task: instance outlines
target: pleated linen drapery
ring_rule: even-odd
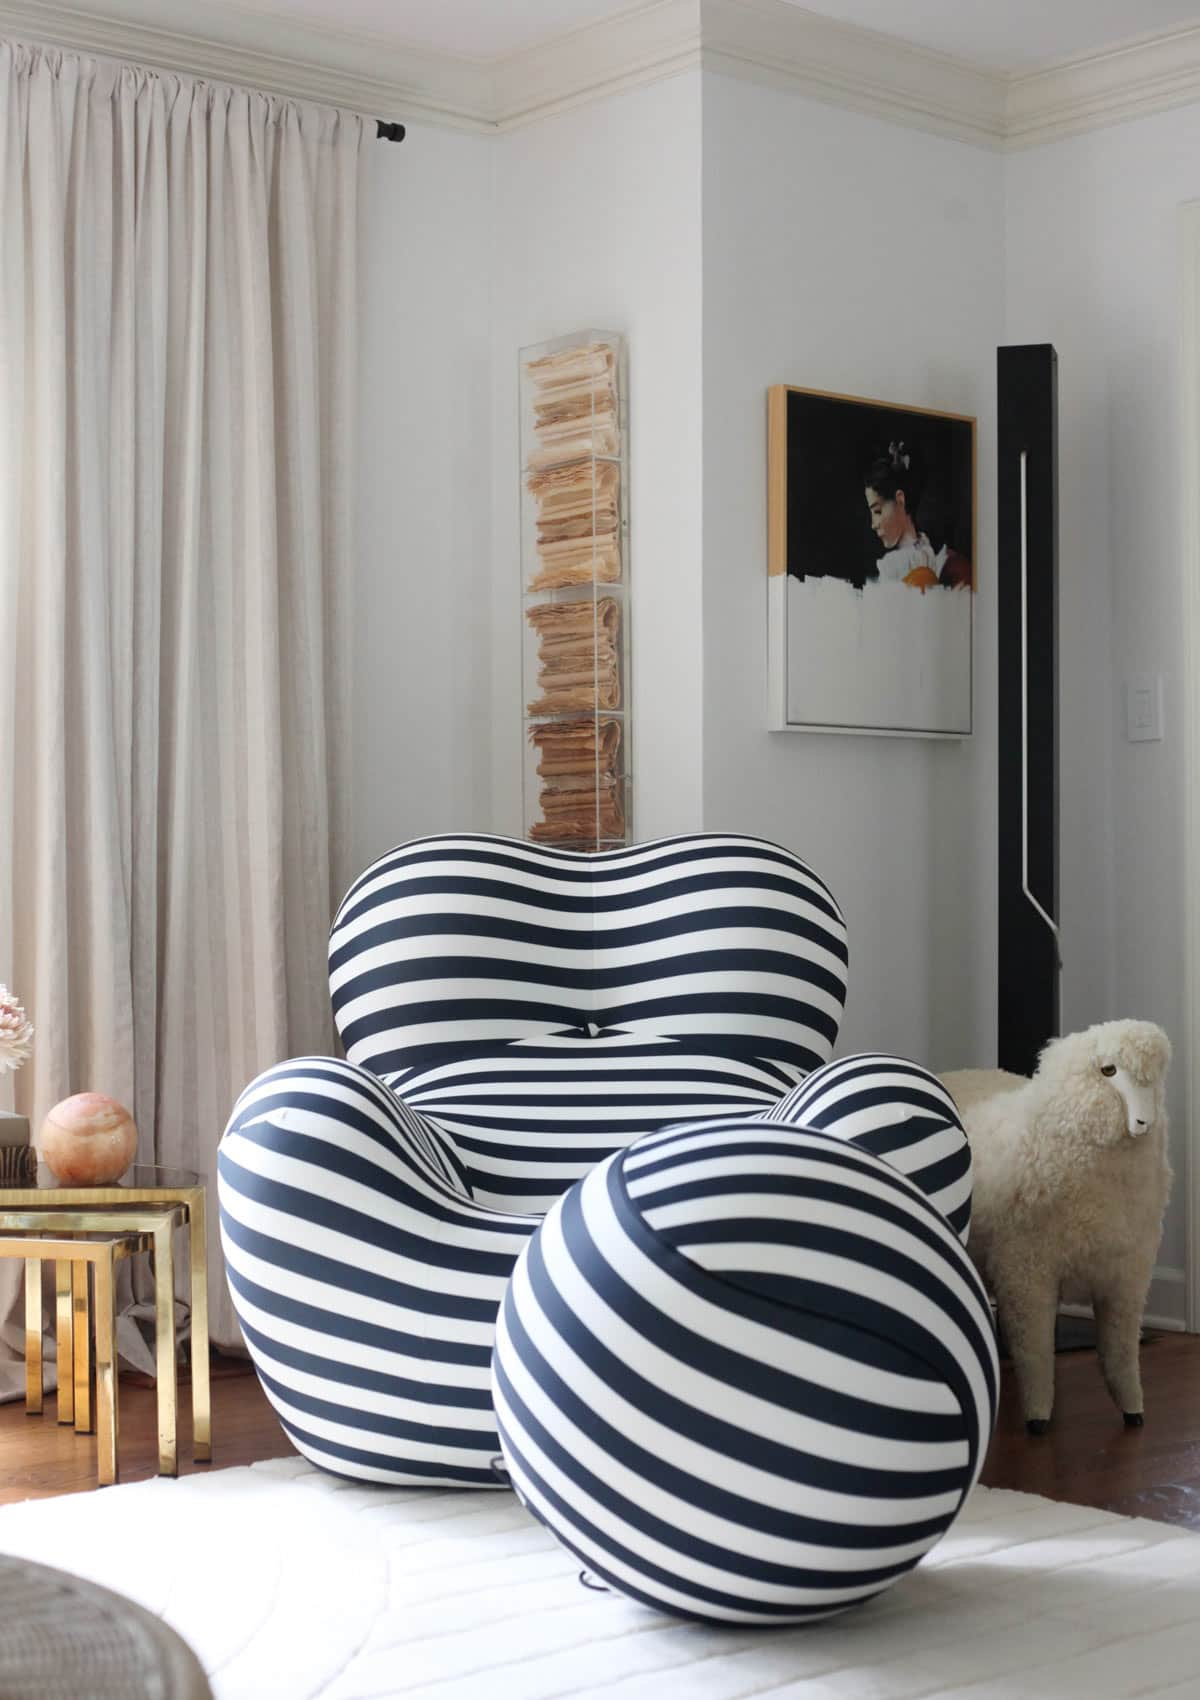
[[[212,1180],[219,1137],[237,1091],[266,1063],[329,1044],[324,939],[343,882],[348,680],[346,593],[352,566],[358,219],[365,124],[354,114],[0,41],[0,974],[21,996],[37,1028],[33,1058],[14,1078],[16,1106],[37,1122],[57,1099],[84,1088],[108,1092],[131,1107],[140,1131],[139,1160],[194,1168]],[[214,1338],[237,1339],[214,1234],[211,1251]]]

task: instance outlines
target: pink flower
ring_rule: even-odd
[[[25,1061],[31,1052],[34,1030],[22,1005],[4,985],[0,983],[0,1073],[15,1070]]]

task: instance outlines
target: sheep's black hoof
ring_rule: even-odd
[[[1144,1426],[1144,1414],[1140,1412],[1123,1412],[1124,1424],[1126,1428],[1140,1428]]]
[[[1029,1435],[1040,1436],[1046,1434],[1050,1427],[1050,1419],[1027,1419],[1026,1425]]]

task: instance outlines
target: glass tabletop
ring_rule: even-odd
[[[180,1190],[201,1185],[201,1177],[197,1172],[183,1169],[144,1164],[133,1164],[117,1182],[102,1183],[106,1187]],[[75,1182],[65,1186],[44,1162],[39,1161],[35,1186],[39,1190],[50,1190],[84,1192],[101,1190],[100,1185],[88,1187]],[[31,1188],[0,1187],[0,1199],[7,1192],[33,1190]]]

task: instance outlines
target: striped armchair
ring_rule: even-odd
[[[345,1476],[395,1483],[491,1486],[498,1443],[488,1378],[497,1311],[515,1261],[547,1208],[593,1166],[640,1136],[688,1120],[768,1115],[856,1138],[911,1174],[964,1235],[969,1204],[969,1157],[951,1100],[925,1071],[887,1057],[830,1061],[846,996],[845,922],[826,886],[794,854],[761,840],[724,834],[680,837],[597,854],[571,853],[481,834],[412,842],[379,859],[351,888],[334,919],[329,952],[332,1004],[347,1060],[309,1057],[268,1069],[239,1098],[220,1148],[218,1200],[228,1279],[247,1344],[264,1388],[294,1445],[313,1462]]]

